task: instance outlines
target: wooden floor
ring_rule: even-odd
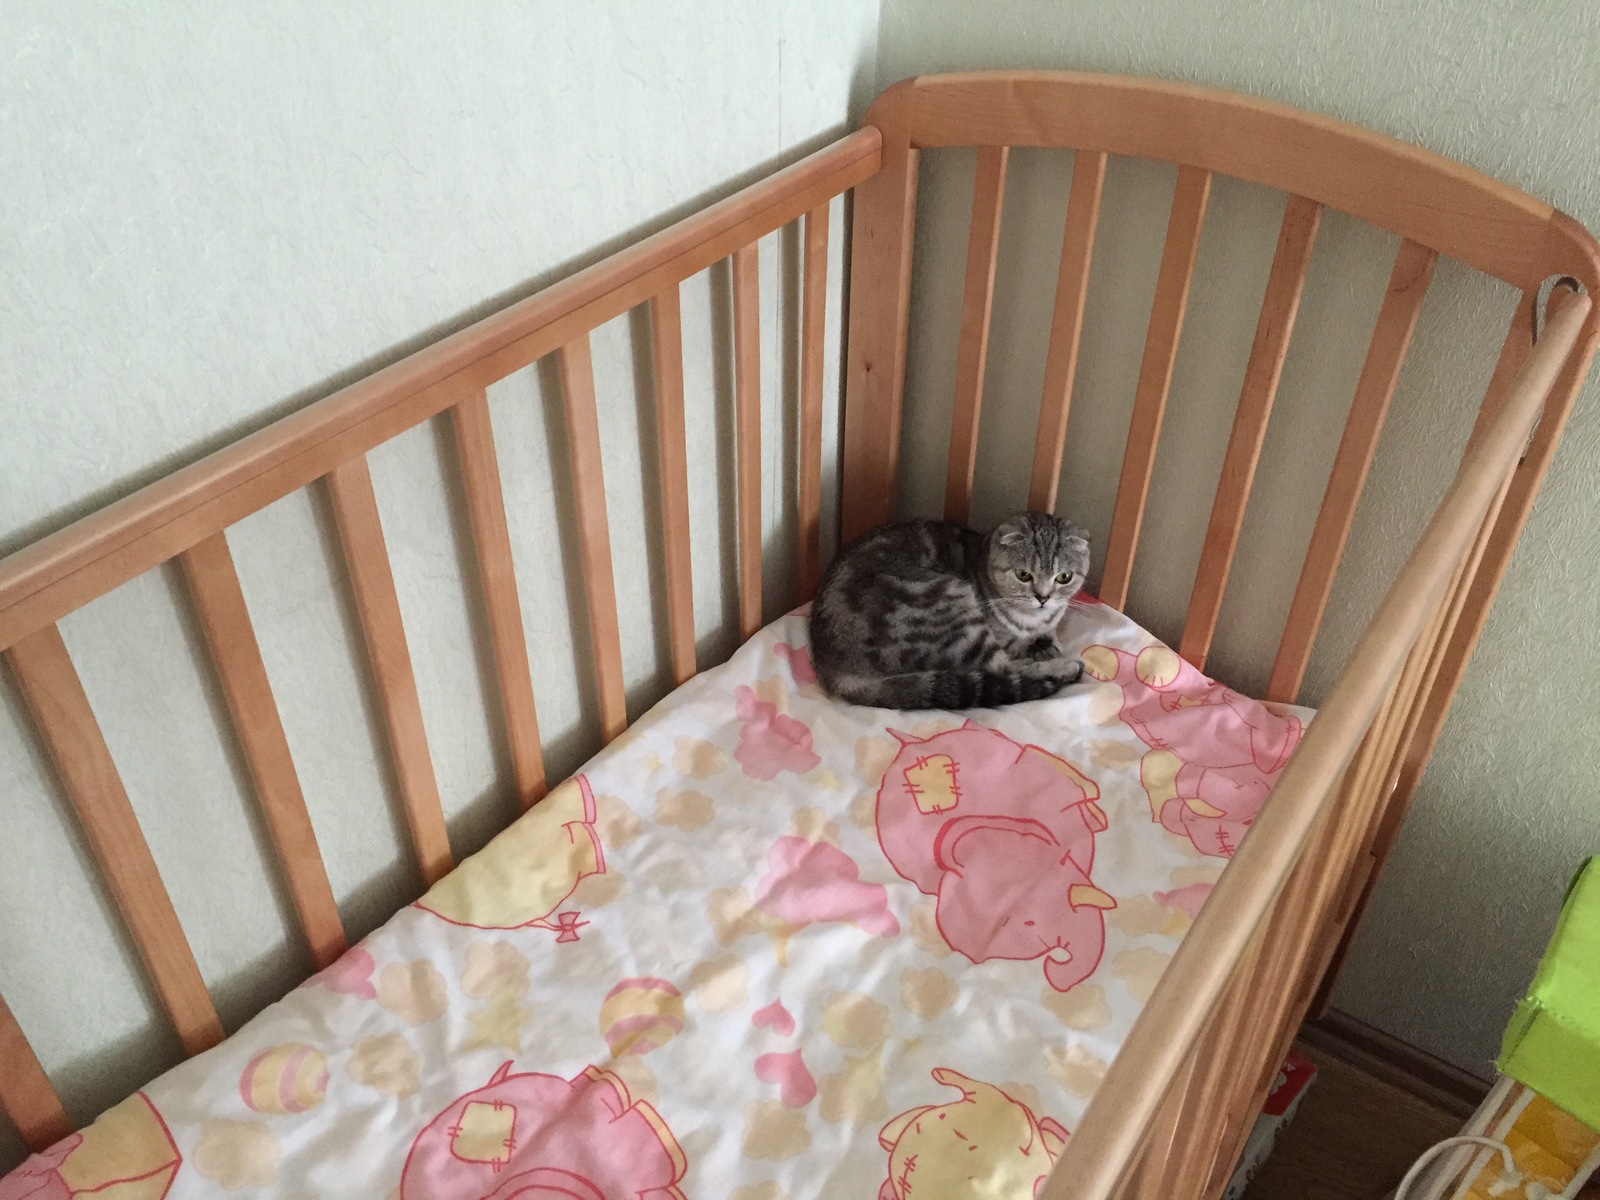
[[[1465,1117],[1461,1103],[1444,1096],[1425,1098],[1369,1071],[1337,1050],[1301,1041],[1295,1048],[1316,1064],[1319,1070],[1293,1121],[1284,1129],[1274,1149],[1243,1200],[1383,1200],[1397,1185],[1418,1155],[1436,1142],[1460,1133]],[[1600,1200],[1599,1180],[1581,1192],[1580,1200]]]
[[[1245,1200],[1381,1200],[1396,1186],[1417,1156],[1435,1142],[1460,1133],[1462,1118],[1410,1093],[1321,1048],[1302,1043],[1296,1048],[1315,1063],[1319,1071],[1292,1122],[1285,1128],[1264,1167],[1246,1192]]]

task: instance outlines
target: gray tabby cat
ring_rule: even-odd
[[[1048,697],[1080,679],[1082,662],[1065,656],[1053,635],[1071,600],[1084,583],[1090,559],[1086,532],[1050,514],[1025,513],[1010,517],[986,536],[949,521],[912,520],[879,527],[846,548],[830,566],[817,592],[810,622],[811,654],[821,684],[833,696],[852,703],[896,709],[988,707]]]

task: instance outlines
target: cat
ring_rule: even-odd
[[[909,520],[873,529],[841,552],[825,573],[811,611],[811,653],[820,684],[834,697],[855,704],[896,709],[991,707],[1052,696],[1081,678],[1083,663],[1064,654],[1054,633],[1086,577],[1091,558],[1086,531],[1050,514],[1026,512],[1008,518],[986,535],[948,521]]]

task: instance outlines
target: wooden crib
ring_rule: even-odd
[[[545,795],[545,769],[486,388],[548,355],[558,364],[600,727],[609,742],[628,722],[589,333],[640,305],[649,308],[671,675],[680,684],[698,670],[691,580],[680,283],[732,256],[739,627],[748,637],[763,619],[757,240],[800,219],[797,601],[810,595],[821,568],[828,202],[852,191],[840,513],[846,539],[895,514],[921,150],[977,148],[945,493],[947,513],[964,518],[972,497],[1008,156],[1013,147],[1075,151],[1027,496],[1030,508],[1055,508],[1108,156],[1130,156],[1179,168],[1097,592],[1108,605],[1126,605],[1208,198],[1217,175],[1246,180],[1288,195],[1178,649],[1196,667],[1207,661],[1323,210],[1339,210],[1401,238],[1329,478],[1311,483],[1323,496],[1272,669],[1267,700],[1296,699],[1437,258],[1446,255],[1521,292],[1456,477],[1399,572],[1269,801],[1110,1068],[1043,1193],[1046,1199],[1217,1197],[1276,1068],[1371,890],[1431,751],[1600,338],[1600,248],[1579,224],[1531,197],[1437,156],[1331,120],[1225,92],[1144,80],[1042,72],[937,76],[902,82],[879,96],[859,130],[727,199],[109,506],[0,562],[0,650],[154,988],[188,1054],[218,1043],[224,1031],[56,623],[134,577],[176,559],[197,615],[294,909],[317,967],[337,959],[347,942],[231,556],[227,528],[299,488],[326,487],[414,853],[429,884],[453,866],[386,543],[366,456],[391,437],[449,412],[516,792],[525,808]],[[0,1001],[0,1104],[33,1148],[70,1131],[63,1107],[16,1021]]]

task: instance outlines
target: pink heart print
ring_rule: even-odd
[[[815,1098],[818,1089],[815,1079],[802,1060],[801,1050],[785,1053],[769,1053],[758,1057],[755,1063],[755,1075],[763,1082],[779,1084],[782,1102],[791,1109],[802,1108]]]
[[[776,1000],[752,1015],[752,1025],[759,1028],[770,1028],[780,1036],[787,1037],[793,1035],[797,1023],[780,1000]]]

